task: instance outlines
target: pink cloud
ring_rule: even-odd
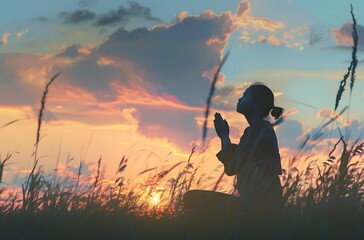
[[[317,114],[318,117],[320,118],[327,119],[331,119],[334,115],[334,111],[330,108],[322,108],[324,109],[320,109]]]
[[[340,29],[332,29],[331,31],[335,40],[336,40],[337,44],[341,45],[345,45],[349,46],[353,45],[353,39],[352,34],[353,28],[353,24],[349,22],[347,22],[342,25]],[[357,24],[357,27],[356,25],[359,40],[358,41],[358,46],[360,47],[364,47],[364,26]]]
[[[156,94],[155,95],[148,91],[144,88],[140,86],[135,86],[135,88],[126,87],[116,82],[110,84],[118,93],[117,102],[121,104],[129,105],[137,105],[150,106],[162,108],[168,108],[179,109],[188,111],[201,112],[204,110],[204,107],[197,107],[189,106],[180,101],[173,95],[165,94],[160,95]]]
[[[202,76],[207,78],[211,81],[213,81],[213,80],[218,68],[218,65],[216,65],[210,70],[204,71],[202,74]],[[218,77],[217,78],[217,83],[222,83],[220,84],[224,83],[224,81],[225,75],[223,73],[219,73]]]
[[[1,38],[0,41],[0,45],[4,45],[8,43],[8,39],[10,35],[11,37],[11,33],[9,32],[5,32],[7,33],[3,33]]]

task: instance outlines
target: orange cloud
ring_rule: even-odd
[[[29,33],[29,28],[27,28],[22,31],[16,33],[16,36],[19,37],[23,37],[28,31]]]
[[[234,15],[234,24],[238,27],[250,27],[255,31],[266,30],[270,32],[274,32],[278,29],[284,28],[285,26],[283,22],[281,21],[272,20],[267,18],[261,17],[256,17],[250,16],[251,9],[251,5],[250,1],[246,0],[242,0],[239,4]]]
[[[188,12],[186,11],[182,11],[178,13],[176,17],[178,20],[178,21],[182,21],[188,16]]]
[[[261,29],[266,30],[270,32],[274,32],[278,29],[284,28],[285,26],[283,22],[281,21],[275,21],[267,18],[259,17],[252,17],[250,21],[252,28],[256,31],[263,30]]]
[[[281,41],[274,36],[275,35],[270,35],[267,37],[261,35],[256,41],[252,41],[252,43],[257,42],[263,43],[264,42],[278,46],[281,44]]]
[[[8,39],[10,35],[11,37],[11,33],[9,32],[5,32],[7,33],[3,33],[0,41],[0,45],[4,45],[8,43]]]
[[[259,36],[258,39],[250,41],[252,43],[266,43],[271,44],[277,46],[283,45],[289,48],[291,48],[298,47],[303,45],[307,45],[309,41],[307,40],[299,40],[297,41],[291,34],[287,33],[283,33],[283,35],[281,38],[277,38],[275,35],[271,34],[267,37],[262,35]]]
[[[205,109],[202,107],[197,107],[189,106],[181,102],[175,97],[166,93],[159,96],[152,94],[140,85],[136,85],[132,88],[124,86],[116,82],[112,82],[111,85],[118,93],[117,99],[118,103],[127,104],[139,105],[160,107],[164,108],[167,107],[184,110],[200,112]]]
[[[102,65],[106,65],[106,66],[108,65],[116,67],[119,65],[116,62],[111,59],[104,57],[100,58],[97,62],[97,64]]]

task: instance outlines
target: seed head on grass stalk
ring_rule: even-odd
[[[334,111],[336,112],[337,109],[343,93],[345,89],[346,83],[347,80],[350,74],[350,72],[353,66],[353,65],[352,61],[349,67],[348,66],[348,70],[347,72],[344,76],[340,83],[338,91],[336,97],[335,106]]]
[[[352,48],[352,64],[353,66],[351,70],[351,74],[350,91],[350,95],[351,95],[355,80],[355,71],[358,63],[357,54],[358,36],[356,26],[356,20],[353,11],[353,7],[351,3],[351,14],[353,21],[353,30],[352,35],[354,44]]]
[[[223,58],[214,76],[213,82],[212,82],[209,95],[207,99],[207,103],[205,111],[205,118],[203,126],[202,147],[203,146],[204,146],[207,133],[207,122],[211,104],[211,99],[212,99],[215,88],[215,85],[217,81],[217,79],[221,70],[229,55],[229,52],[227,52],[225,56]]]
[[[339,89],[336,96],[335,106],[334,110],[336,111],[339,105],[340,100],[343,93],[344,92],[348,77],[351,75],[350,90],[350,96],[351,94],[355,80],[355,72],[358,62],[357,56],[357,51],[358,37],[356,27],[356,20],[353,12],[353,8],[351,4],[351,13],[353,21],[353,30],[352,35],[354,44],[352,48],[352,59],[349,67],[348,68],[347,72],[344,76],[340,83]]]

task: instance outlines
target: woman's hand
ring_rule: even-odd
[[[224,139],[229,139],[229,126],[225,118],[223,121],[223,117],[222,119],[221,114],[216,112],[215,115],[214,124],[217,135],[223,140]]]

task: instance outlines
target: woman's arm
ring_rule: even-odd
[[[233,161],[244,161],[244,159],[236,159],[235,155],[237,154],[238,145],[234,143],[231,143],[230,139],[221,139],[222,147],[222,148],[216,155],[219,160],[224,164],[224,170],[227,175],[230,176],[237,174],[238,172],[237,166],[241,165]],[[242,144],[242,139],[247,138],[249,127],[244,130],[244,133],[240,140],[240,144]]]

